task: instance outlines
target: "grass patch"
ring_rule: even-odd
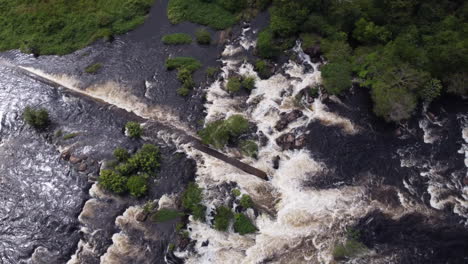
[[[100,63],[95,63],[90,65],[85,68],[85,72],[89,74],[95,74],[102,68],[102,64]]]
[[[27,124],[28,124],[36,129],[45,129],[50,123],[49,115],[46,109],[43,108],[35,109],[27,105],[23,113],[23,118]]]
[[[65,140],[68,140],[74,138],[80,134],[78,133],[70,133],[63,136],[64,141]]]
[[[188,21],[210,27],[219,30],[225,29],[234,25],[237,21],[236,16],[216,3],[216,1],[190,0],[170,0],[169,2],[167,11],[168,17],[171,23],[176,24],[184,21]]]
[[[40,0],[20,0],[10,1],[2,0],[0,4],[0,51],[19,48],[24,52],[38,54],[66,54],[85,47],[96,40],[102,38],[109,39],[114,35],[124,33],[143,23],[146,15],[154,1],[150,0],[77,0],[73,1],[55,0],[44,1]]]
[[[160,209],[152,216],[152,220],[156,222],[164,222],[172,220],[176,218],[184,215],[184,214],[176,210],[168,209]]]
[[[190,35],[183,33],[173,33],[175,34],[170,34],[166,35],[162,38],[162,42],[167,45],[176,45],[189,44],[192,42],[192,38]]]
[[[192,57],[176,57],[172,58],[168,58],[166,61],[165,65],[167,70],[182,69],[186,69],[190,71],[191,72],[193,72],[201,68],[202,64],[196,59]]]
[[[211,36],[210,32],[203,28],[201,28],[197,30],[195,34],[198,45],[199,44],[203,45],[207,45],[211,44]]]

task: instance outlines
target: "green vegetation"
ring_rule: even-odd
[[[67,134],[63,136],[64,141],[65,140],[68,140],[73,138],[79,135],[79,133],[69,133],[71,134]]]
[[[239,142],[240,149],[243,155],[248,156],[254,158],[256,158],[258,153],[258,146],[254,141],[250,140],[243,140]]]
[[[131,122],[127,122],[127,125],[126,123],[125,128],[128,134],[131,138],[140,138],[142,133],[142,129],[139,123],[130,121]]]
[[[248,217],[241,213],[236,213],[234,217],[235,219],[234,224],[234,228],[235,232],[239,233],[239,234],[243,235],[256,232],[257,230],[257,228],[253,225],[251,221]]]
[[[182,87],[177,90],[177,93],[182,96],[187,96],[190,92],[190,91],[195,85],[192,75],[194,71],[198,70],[202,66],[200,62],[194,58],[190,57],[177,57],[173,58],[168,58],[165,65],[168,70],[172,70],[176,69],[178,70],[177,79],[182,83]]]
[[[205,69],[207,77],[211,78],[216,77],[214,76],[218,73],[219,69],[215,67],[208,67],[207,69],[206,67],[206,71]]]
[[[191,0],[170,0],[168,6],[167,14],[170,21],[175,24],[185,21],[190,21],[199,24],[208,26],[218,30],[225,29],[234,25],[237,21],[236,16],[221,5],[217,1]]]
[[[169,243],[168,247],[168,251],[171,252],[175,250],[175,244],[173,243]]]
[[[58,138],[62,137],[63,133],[63,130],[62,129],[58,129],[54,134],[55,137]]]
[[[176,45],[189,44],[192,42],[192,38],[190,35],[183,33],[172,33],[174,34],[170,34],[163,36],[162,41],[164,44],[169,45]]]
[[[398,122],[411,116],[419,102],[424,101],[429,102],[446,92],[464,95],[468,94],[466,83],[468,76],[468,26],[466,12],[468,5],[462,1],[409,0],[393,1],[366,0],[348,1],[314,1],[294,0],[288,1],[274,0],[270,12],[270,25],[259,34],[257,50],[259,56],[266,58],[275,58],[280,50],[291,47],[292,40],[301,37],[304,49],[319,44],[328,63],[322,67],[322,73],[324,89],[331,94],[340,94],[349,89],[353,78],[362,85],[370,88],[374,105],[374,113],[388,121]]]
[[[245,194],[243,195],[242,196],[240,200],[240,204],[243,208],[247,209],[248,208],[253,208],[254,204],[250,196]]]
[[[48,126],[50,122],[49,115],[46,109],[43,108],[35,109],[29,106],[26,106],[23,113],[23,118],[27,124],[28,124],[36,129],[44,129]]]
[[[203,191],[197,184],[192,182],[188,186],[182,197],[182,205],[185,209],[189,210],[191,214],[192,214],[195,220],[199,220],[204,221],[206,208],[201,202],[202,202],[203,197],[202,193]]]
[[[238,189],[233,189],[232,192],[232,194],[236,197],[240,196],[241,195],[241,191]]]
[[[168,58],[166,61],[165,65],[167,70],[176,70],[185,69],[191,72],[198,70],[202,66],[200,62],[196,59],[191,57],[175,57],[173,58]]]
[[[129,154],[127,149],[120,147],[119,147],[115,149],[113,153],[114,157],[120,162],[124,162],[128,160],[130,158],[130,154]]]
[[[257,60],[255,64],[255,71],[257,71],[260,78],[265,79],[269,78],[271,74],[271,68],[266,60]]]
[[[229,92],[234,93],[240,91],[241,87],[242,87],[241,80],[239,77],[229,77],[227,81],[226,88]]]
[[[12,1],[2,0],[0,6],[0,51],[19,48],[24,52],[38,54],[66,54],[82,48],[100,38],[109,39],[114,35],[124,33],[143,23],[146,15],[154,1],[150,0],[97,0],[93,1],[85,0],[68,1],[58,0],[43,1],[39,0],[20,0]]]
[[[100,63],[95,63],[90,65],[85,68],[85,72],[89,74],[95,74],[102,68],[102,64]]]
[[[241,83],[242,87],[245,89],[249,90],[253,90],[255,87],[256,82],[255,77],[251,76],[243,76]]]
[[[214,226],[216,230],[221,231],[225,231],[228,229],[230,220],[233,218],[233,214],[230,209],[224,206],[221,206],[216,209],[216,214],[214,218]]]
[[[130,194],[135,197],[140,197],[146,194],[147,190],[148,190],[147,181],[146,177],[143,175],[135,175],[130,177],[129,177],[127,181],[127,188]]]
[[[114,170],[102,170],[99,177],[98,181],[101,187],[118,194],[122,194],[128,192],[135,197],[142,197],[148,192],[148,181],[150,176],[155,176],[156,171],[159,167],[160,153],[158,147],[150,144],[145,144],[139,151],[132,156],[130,156],[126,150],[122,148],[118,148],[114,151],[114,155],[117,159],[118,165],[116,165]]]
[[[164,222],[172,220],[176,218],[185,215],[177,210],[167,209],[164,208],[159,210],[152,216],[152,220],[156,222]]]
[[[234,115],[225,120],[220,120],[207,124],[205,128],[198,133],[201,138],[203,143],[212,145],[217,148],[222,148],[227,144],[230,139],[236,138],[248,130],[249,124],[247,120],[240,115]]]
[[[348,259],[358,255],[368,250],[368,249],[365,245],[360,242],[359,241],[359,237],[360,235],[358,231],[350,230],[347,234],[347,239],[345,243],[343,244],[337,244],[333,250],[332,254],[335,260],[339,260]]]
[[[198,44],[207,45],[211,44],[211,36],[210,32],[203,28],[201,28],[197,30],[195,34],[196,38]]]

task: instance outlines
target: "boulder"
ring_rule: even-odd
[[[76,164],[82,161],[82,158],[76,156],[72,156],[72,154],[69,158],[69,160],[72,164]]]
[[[64,150],[62,153],[61,151],[60,157],[64,160],[69,160],[70,158],[71,153],[69,149]]]
[[[296,109],[288,113],[284,112],[280,114],[280,119],[275,126],[275,129],[279,131],[281,131],[283,130],[292,122],[303,116],[303,114],[301,110]]]
[[[305,144],[306,143],[306,139],[305,135],[296,136],[295,133],[287,133],[282,135],[276,139],[276,143],[284,150],[294,149],[298,149],[302,148]]]
[[[78,168],[78,171],[82,172],[86,171],[88,167],[86,163],[84,162],[80,163],[80,164]]]
[[[144,222],[147,218],[148,217],[148,213],[147,213],[143,210],[141,211],[135,215],[135,219],[140,222]]]
[[[280,156],[275,156],[277,157],[274,157],[272,161],[273,163],[273,167],[274,169],[278,169],[279,168]]]

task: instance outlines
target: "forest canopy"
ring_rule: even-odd
[[[63,0],[51,0],[47,1],[37,0],[0,0],[0,50],[6,50],[20,48],[23,52],[37,54],[66,54],[85,47],[94,41],[101,38],[108,39],[117,34],[122,34],[134,28],[143,22],[154,0],[77,0],[73,1]]]
[[[351,87],[351,80],[358,82],[362,86],[369,87],[374,101],[374,112],[388,121],[399,121],[410,117],[419,102],[430,102],[443,93],[450,93],[468,96],[468,2],[461,0],[364,0],[342,1],[302,0],[274,0],[270,12],[270,25],[259,34],[258,54],[266,58],[273,58],[280,55],[279,51],[291,47],[299,36],[303,41],[305,51],[310,46],[319,45],[328,63],[322,67],[322,75],[325,89],[332,94],[340,94]]]

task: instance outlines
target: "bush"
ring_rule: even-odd
[[[227,83],[226,88],[229,92],[234,93],[240,91],[241,87],[241,79],[238,77],[229,77]]]
[[[191,0],[170,0],[168,5],[167,12],[170,22],[176,24],[184,21],[188,21],[203,25],[205,25],[218,30],[226,29],[234,25],[237,21],[236,16],[222,7],[215,1]]]
[[[192,38],[190,35],[183,33],[173,33],[175,34],[170,34],[163,36],[162,41],[164,44],[169,45],[176,45],[189,44],[192,42]]]
[[[110,39],[113,35],[122,34],[134,28],[144,22],[145,17],[154,1],[150,0],[100,0],[90,1],[86,0],[64,1],[20,0],[16,1],[2,1],[0,10],[2,21],[0,31],[0,51],[21,48],[22,51],[39,55],[54,54],[63,55],[85,47],[98,39]]]
[[[167,209],[164,208],[159,210],[152,216],[152,220],[156,222],[164,222],[172,220],[176,218],[185,215],[177,210]]]
[[[321,70],[322,72],[323,84],[326,91],[330,94],[340,94],[346,90],[350,89],[352,85],[351,78],[352,78],[351,71],[351,66],[348,62],[343,62],[335,63],[331,62],[322,66]]]
[[[260,77],[260,78],[265,79],[269,78],[271,74],[271,67],[269,66],[267,61],[263,60],[257,60],[255,64],[255,71],[257,71]]]
[[[123,176],[122,176],[115,172],[110,170],[102,170],[98,179],[99,184],[105,189],[113,192],[119,194],[124,193],[127,189],[127,178]]]
[[[234,115],[226,120],[220,120],[210,123],[203,129],[198,133],[201,138],[203,143],[212,145],[217,148],[221,148],[225,146],[231,138],[235,138],[244,133],[248,130],[249,123],[246,119],[239,115]]]
[[[204,45],[209,45],[211,42],[211,34],[205,29],[201,28],[197,30],[195,34],[197,42],[198,43]]]
[[[128,160],[130,157],[130,155],[126,149],[121,147],[119,147],[115,149],[113,153],[115,158],[120,162],[124,162]]]
[[[183,207],[191,212],[195,220],[199,220],[204,221],[206,208],[202,203],[202,194],[203,190],[195,183],[191,182],[188,186],[182,197],[182,205]]]
[[[232,194],[236,197],[240,196],[241,195],[241,191],[238,189],[233,189],[232,192]]]
[[[131,138],[140,138],[142,133],[142,129],[139,123],[135,122],[127,122],[127,123],[125,127],[128,134]]]
[[[116,166],[115,169],[118,174],[125,176],[129,176],[137,172],[138,170],[138,165],[133,162],[125,162],[127,163],[122,163]]]
[[[261,31],[258,36],[257,49],[258,56],[262,58],[271,59],[276,57],[279,55],[280,51],[279,47],[275,44],[274,39],[272,32],[268,29]]]
[[[215,76],[219,70],[217,69],[219,68],[213,67],[208,67],[206,70],[206,75],[210,78],[216,77]]]
[[[148,190],[147,181],[143,176],[136,175],[130,177],[127,182],[127,188],[132,196],[137,197],[137,198],[142,196],[146,194],[147,190]]]
[[[154,145],[150,144],[144,144],[140,150],[132,157],[128,161],[129,164],[134,167],[141,171],[145,172],[149,174],[153,174],[159,168],[160,164],[159,162],[160,158],[160,151],[158,147]]]
[[[192,72],[197,70],[202,66],[200,62],[196,59],[191,57],[175,57],[173,58],[168,58],[166,61],[165,65],[168,70],[180,69],[184,68]]]
[[[240,145],[241,152],[246,156],[253,157],[251,158],[256,158],[258,153],[258,146],[254,141],[250,140],[242,140],[239,145]]]
[[[23,114],[23,118],[27,124],[37,129],[42,129],[46,128],[49,124],[50,122],[49,115],[46,109],[42,108],[38,109],[33,109],[32,107],[28,106],[24,110]]]
[[[229,228],[229,223],[233,216],[233,214],[230,209],[224,206],[221,206],[216,209],[216,214],[214,218],[214,226],[216,230],[221,231],[225,231]]]
[[[250,196],[245,194],[243,195],[242,196],[240,200],[240,204],[243,208],[247,209],[248,208],[253,208],[254,205],[252,200]]]
[[[241,213],[236,213],[234,219],[235,217],[234,226],[234,231],[240,234],[241,235],[243,235],[256,232],[257,230],[257,228],[253,225],[251,221],[248,217]]]
[[[85,68],[85,72],[91,74],[95,74],[102,68],[102,64],[100,63],[95,63],[90,65]]]
[[[254,77],[250,76],[244,76],[241,83],[243,88],[249,90],[253,90],[255,87],[256,81]]]

